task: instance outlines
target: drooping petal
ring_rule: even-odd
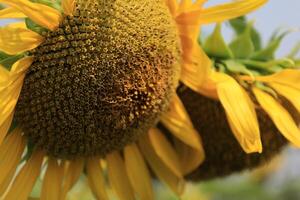
[[[205,155],[204,152],[196,150],[193,148],[192,148],[181,141],[177,139],[174,139],[175,147],[177,151],[177,154],[179,158],[181,166],[182,173],[185,175],[186,175],[192,172],[199,167],[204,160],[205,159]]]
[[[109,180],[112,188],[116,193],[118,196],[120,200],[134,200],[134,194],[127,174],[125,165],[123,160],[121,156],[118,152],[113,152],[106,156],[108,173]]]
[[[73,15],[73,14],[75,7],[76,3],[75,0],[62,0],[62,6],[63,10],[66,15],[71,15],[69,16]]]
[[[22,12],[32,20],[38,24],[42,26],[51,30],[53,30],[58,27],[62,17],[59,11],[43,4],[38,3],[34,3],[28,0],[0,0],[1,3],[4,3],[19,10],[21,12]]]
[[[183,49],[183,61],[181,75],[180,80],[187,86],[196,92],[200,92],[199,91],[202,86],[204,82],[209,76],[211,72],[211,68],[212,64],[211,61],[205,53],[200,47],[200,46],[193,41],[192,42],[192,38],[181,36],[181,38]]]
[[[297,110],[299,113],[300,111],[300,90],[298,90],[294,88],[288,86],[275,83],[269,83],[270,86],[274,89],[281,95],[283,96],[290,101]]]
[[[260,76],[256,77],[255,76],[256,80],[268,83],[276,83],[294,88],[298,90],[300,90],[300,86],[299,82],[300,78],[300,72],[297,68],[297,70],[293,69],[286,69],[277,73],[267,76]]]
[[[0,127],[0,145],[2,144],[3,140],[7,134],[11,125],[13,119],[14,113],[11,113],[6,119]]]
[[[1,170],[0,177],[0,191],[5,191],[8,183],[10,182],[15,171],[21,159],[21,157],[25,148],[25,141],[23,137],[22,136],[22,132],[20,128],[16,128],[12,133],[7,136],[3,143],[0,147],[0,172]]]
[[[219,99],[226,112],[229,124],[230,125],[235,136],[244,150],[244,151],[248,153],[257,152],[262,152],[262,143],[261,143],[259,127],[255,109],[254,105],[248,95],[238,83],[234,79],[227,75],[222,73],[214,73],[214,79],[217,83],[217,90]]]
[[[70,161],[65,161],[64,166],[64,175],[65,177],[63,181],[61,195],[60,199],[64,200],[66,198],[67,194],[72,188],[75,184],[79,178],[83,170],[84,166],[84,160],[81,158],[77,158],[77,159]]]
[[[50,158],[48,162],[48,166],[43,182],[42,190],[41,195],[41,200],[58,200],[60,196],[61,186],[62,188],[63,172],[63,166],[59,165],[58,161],[56,159],[52,158]]]
[[[255,10],[260,7],[268,1],[266,0],[239,0],[241,1],[236,1],[229,3],[227,3],[204,9],[200,8],[197,10],[192,11],[183,13],[176,18],[177,23],[181,24],[194,25],[207,24],[211,23],[220,22],[242,16],[250,12]]]
[[[165,165],[169,167],[172,172],[178,176],[181,176],[182,172],[181,173],[181,168],[179,163],[179,159],[176,152],[169,141],[167,140],[166,136],[165,136],[161,133],[159,129],[153,128],[148,133],[150,141],[156,153],[165,164]]]
[[[7,25],[9,26],[1,27],[0,30],[0,50],[10,55],[13,55],[25,52],[26,51],[31,50],[35,48],[42,43],[43,39],[44,38],[37,33],[30,30],[26,28],[20,27],[14,27]]]
[[[15,18],[26,18],[26,15],[25,15],[17,9],[16,8],[8,7],[9,8],[5,8],[1,10],[0,11],[0,19]]]
[[[147,200],[153,200],[154,198],[153,190],[152,185],[150,174],[145,163],[144,159],[136,145],[137,144],[133,144],[131,145],[127,145],[124,150],[124,156],[126,169],[129,179],[130,182],[135,192],[138,196],[140,199]]]
[[[204,150],[203,149],[199,136],[198,132],[195,130],[189,117],[181,101],[178,96],[174,96],[173,101],[172,101],[168,112],[164,114],[161,118],[162,123],[169,129],[174,136],[181,140],[186,144],[200,151]]]
[[[100,165],[100,160],[97,158],[88,158],[87,163],[87,175],[89,182],[89,183],[94,194],[96,195],[97,199],[106,200],[108,200],[108,196],[106,190],[105,177],[104,179],[103,171]]]
[[[300,147],[300,131],[298,127],[293,119],[286,109],[279,103],[270,95],[254,87],[253,91],[259,103],[266,112],[270,117],[278,129],[289,141],[295,145],[295,146]]]
[[[139,147],[141,151],[151,168],[160,180],[166,184],[172,191],[178,195],[182,194],[184,189],[185,183],[182,175],[178,176],[171,171],[161,160],[155,152],[151,145],[148,135],[145,135],[140,137],[139,143]]]
[[[31,156],[29,160],[26,163],[18,174],[8,192],[4,198],[4,200],[10,200],[14,199],[23,200],[27,200],[28,197],[40,173],[41,167],[43,161],[44,153],[41,151],[35,151]]]

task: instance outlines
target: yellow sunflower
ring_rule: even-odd
[[[66,0],[58,1],[36,0],[0,0],[6,7],[0,11],[0,18],[19,18],[24,20],[0,28],[0,45],[1,55],[0,82],[0,197],[6,200],[27,199],[38,177],[43,179],[41,199],[64,199],[82,173],[86,174],[95,197],[99,199],[108,199],[106,190],[107,180],[120,199],[154,199],[150,174],[147,166],[179,196],[182,192],[184,184],[183,176],[198,167],[205,157],[199,136],[193,126],[180,100],[176,95],[176,90],[179,80],[192,87],[200,87],[210,71],[211,62],[198,45],[199,25],[213,22],[217,22],[242,15],[261,6],[267,0],[243,0],[203,9],[202,4],[206,1],[146,0],[115,0],[111,1],[93,0]],[[163,123],[171,132],[175,142],[171,144],[168,140],[156,127],[157,122]]]
[[[237,34],[235,38],[228,44],[224,40],[221,34],[221,26],[217,25],[214,31],[203,43],[203,48],[213,62],[211,73],[202,86],[190,89],[183,86],[177,91],[190,117],[196,130],[200,133],[206,157],[205,161],[188,177],[194,180],[204,180],[226,175],[246,169],[251,169],[266,163],[277,154],[286,146],[288,141],[296,147],[300,147],[299,115],[300,111],[300,72],[294,58],[290,57],[278,58],[274,56],[283,38],[288,32],[276,32],[264,48],[261,44],[261,39],[252,22],[248,22],[243,18],[239,18],[230,22]]]

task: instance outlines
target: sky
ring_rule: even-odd
[[[279,28],[294,29],[298,29],[298,31],[294,32],[289,35],[284,39],[281,47],[278,52],[278,56],[282,56],[286,55],[297,42],[300,41],[300,0],[269,0],[269,2],[261,8],[254,12],[249,15],[249,19],[255,19],[255,26],[262,34],[264,41],[265,41],[269,38],[273,31]],[[210,0],[204,5],[207,7],[221,3],[228,2],[228,0]],[[231,38],[232,33],[225,29],[224,32],[226,38]],[[213,28],[210,26],[206,27],[203,27],[204,32],[209,31]]]

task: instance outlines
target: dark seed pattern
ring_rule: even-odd
[[[259,153],[246,154],[243,150],[231,131],[226,119],[226,115],[222,106],[219,102],[200,95],[185,87],[182,87],[177,91],[190,116],[194,126],[201,135],[206,156],[205,160],[201,166],[187,177],[187,179],[195,181],[202,181],[224,176],[247,169],[251,169],[264,164],[280,152],[280,151],[287,143],[286,139],[281,135],[273,123],[262,109],[257,109],[257,114],[260,126],[261,136],[263,147],[263,151],[260,155]]]
[[[36,147],[45,150],[49,155],[60,158],[72,158],[76,156],[85,156],[98,155],[103,156],[112,151],[121,149],[126,145],[136,140],[139,135],[147,132],[150,127],[155,126],[161,113],[166,110],[168,103],[176,88],[179,76],[180,50],[179,40],[175,26],[167,7],[160,0],[113,0],[109,1],[101,0],[78,3],[74,16],[66,16],[56,31],[43,33],[45,40],[42,45],[31,52],[35,59],[26,76],[15,114],[18,122],[23,129],[26,136]]]

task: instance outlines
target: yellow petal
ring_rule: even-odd
[[[24,76],[24,75],[18,79],[15,83],[10,86],[12,87],[7,88],[7,91],[5,90],[1,92],[0,90],[0,126],[2,126],[7,120],[14,110],[20,94],[23,82]]]
[[[50,7],[43,4],[30,2],[29,0],[0,0],[1,3],[4,3],[19,10],[19,11],[23,13],[36,23],[42,26],[51,30],[53,30],[57,28],[58,27],[62,17],[59,11],[55,10],[55,9]]]
[[[0,85],[4,85],[8,80],[9,76],[9,71],[1,65],[0,66]]]
[[[180,196],[183,193],[185,184],[183,177],[184,176],[178,176],[176,175],[166,166],[164,164],[155,152],[150,143],[150,141],[148,135],[145,135],[140,137],[139,143],[139,147],[142,153],[153,171],[161,181],[165,183],[173,192]]]
[[[154,128],[149,131],[149,138],[154,150],[155,150],[156,153],[165,164],[168,168],[169,167],[172,172],[178,176],[181,176],[181,168],[179,163],[179,159],[176,152],[169,141],[168,140],[160,131],[159,129]]]
[[[40,151],[35,151],[31,156],[31,157],[26,163],[19,173],[18,174],[4,199],[5,200],[14,200],[12,199],[21,200],[27,200],[28,196],[29,196],[36,181],[36,180],[40,174],[40,172],[41,166],[43,161],[44,153]]]
[[[59,199],[63,200],[65,199],[67,194],[72,188],[75,184],[79,178],[83,170],[84,164],[84,160],[81,158],[77,158],[77,159],[69,161],[65,161],[64,166],[64,171],[65,177],[63,182],[61,194],[61,198]]]
[[[133,190],[129,181],[126,170],[124,162],[122,158],[118,152],[113,152],[106,156],[108,173],[109,180],[112,188],[116,193],[118,196],[120,200],[133,200],[135,199],[134,195]]]
[[[133,145],[128,145],[125,147],[124,154],[125,164],[127,173],[131,184],[135,192],[138,196],[140,199],[147,200],[153,200],[154,198],[152,184],[150,175],[144,160],[139,150],[135,144],[131,144]]]
[[[23,13],[16,9],[11,7],[7,8],[5,8],[1,10],[0,11],[0,19],[13,18],[26,18],[26,14],[25,16]]]
[[[13,55],[22,53],[26,51],[31,50],[35,48],[42,43],[43,39],[44,38],[37,33],[30,30],[26,28],[18,27],[5,26],[0,28],[0,50],[10,55]]]
[[[1,86],[0,84],[0,92],[1,92],[8,87],[17,80],[17,79],[26,74],[26,70],[30,67],[34,59],[34,58],[30,56],[19,59],[17,62],[16,61],[13,65],[10,71],[9,70],[7,75],[5,71],[4,72],[3,78],[3,82],[2,83],[0,79]]]
[[[60,191],[62,186],[63,174],[63,166],[61,166],[59,165],[57,160],[53,158],[50,158],[48,162],[48,166],[43,182],[42,190],[41,195],[41,200],[58,200],[60,196]]]
[[[6,119],[0,127],[0,145],[2,144],[3,140],[7,134],[11,125],[13,119],[14,113],[11,113]]]
[[[185,176],[186,175],[192,172],[200,166],[201,164],[205,159],[205,155],[204,150],[200,151],[197,150],[185,144],[181,141],[176,139],[174,139],[175,147],[177,151],[177,155],[178,155],[181,166],[182,172]]]
[[[290,114],[285,110],[283,106],[278,103],[273,97],[266,93],[256,88],[253,88],[253,91],[259,103],[266,112],[270,117],[278,129],[289,141],[295,145],[295,146],[300,147],[300,131]]]
[[[22,132],[20,128],[16,128],[12,133],[7,136],[3,143],[0,147],[0,172],[1,170],[0,177],[0,191],[5,191],[8,183],[10,182],[15,171],[21,159],[21,157],[25,148],[25,141],[21,134],[22,134]]]
[[[172,15],[175,16],[176,14],[177,8],[178,10],[178,5],[177,0],[166,0],[166,3]]]
[[[181,101],[178,96],[174,96],[173,101],[172,101],[168,112],[164,114],[161,118],[162,123],[167,127],[174,136],[181,140],[186,144],[200,151],[202,151],[202,146],[198,132],[195,130],[189,117]]]
[[[268,76],[264,76],[256,77],[255,76],[256,80],[268,83],[276,83],[294,88],[298,90],[300,90],[300,86],[299,82],[300,78],[300,71],[297,69],[287,69]]]
[[[217,90],[220,101],[226,112],[227,117],[229,123],[236,138],[239,142],[245,152],[249,153],[256,152],[262,152],[262,143],[261,143],[259,127],[255,109],[254,105],[248,95],[244,90],[234,79],[227,75],[220,73],[214,73],[214,79],[217,83]]]
[[[187,12],[183,13],[176,18],[177,23],[181,24],[194,25],[207,24],[211,23],[220,22],[242,16],[257,9],[267,2],[267,0],[239,0],[241,1],[236,1],[229,3],[227,3],[209,8],[204,9],[200,8],[200,9],[189,12]]]
[[[211,68],[212,64],[210,59],[208,57],[199,46],[198,44],[193,44],[193,43],[190,38],[182,36],[181,35],[181,39],[183,48],[183,61],[181,75],[180,80],[187,86],[193,90],[197,92],[199,92],[199,90],[202,86],[204,82],[209,76],[211,72]]]
[[[299,113],[300,111],[300,90],[298,90],[294,88],[288,86],[275,83],[269,83],[270,86],[274,89],[281,95],[283,96],[290,101],[297,110]]]
[[[73,14],[75,7],[75,2],[76,4],[75,0],[62,0],[62,6],[63,10],[66,15],[71,15],[69,16],[73,15]]]
[[[105,177],[104,179],[103,171],[100,165],[100,160],[96,158],[88,158],[87,163],[87,167],[86,165],[87,171],[87,176],[89,180],[89,183],[94,194],[96,195],[97,199],[106,200],[108,200],[108,196],[106,190]]]
[[[34,57],[30,56],[26,56],[28,57],[25,57],[19,60],[15,63],[13,65],[10,72],[13,75],[19,75],[26,72],[26,70],[30,67],[34,60]]]

